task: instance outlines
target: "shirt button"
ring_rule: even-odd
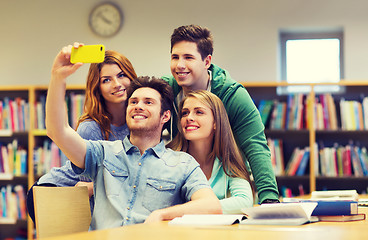
[[[114,169],[112,172],[113,173],[115,173]]]
[[[161,189],[162,189],[162,186],[158,187]]]
[[[139,161],[138,165],[141,166],[141,163]]]
[[[128,216],[127,218],[126,216],[126,220],[129,220]]]
[[[136,188],[136,185],[134,185],[133,188]]]
[[[127,207],[127,210],[130,210],[130,207]]]

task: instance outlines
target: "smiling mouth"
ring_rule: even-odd
[[[184,128],[188,131],[196,130],[200,127],[194,126],[188,126]]]
[[[188,73],[190,72],[177,72],[176,74],[180,77],[184,77],[190,74]]]
[[[140,115],[136,115],[132,116],[132,119],[137,120],[142,120],[148,118],[146,116]]]
[[[122,89],[116,92],[112,93],[112,95],[118,95],[125,94],[123,93],[127,90],[126,89]]]

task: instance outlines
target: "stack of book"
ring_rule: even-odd
[[[28,122],[29,116],[29,105],[26,100],[19,97],[12,99],[6,97],[2,100],[0,100],[0,129],[7,129],[16,132],[26,131],[29,130],[29,126]]]

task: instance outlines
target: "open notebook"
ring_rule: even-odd
[[[242,209],[243,215],[215,215],[211,214],[207,215],[185,215],[182,217],[178,217],[170,221],[168,225],[230,225],[238,223],[243,224],[273,225],[299,225],[311,222],[318,221],[318,218],[311,216],[314,209],[318,204],[314,202],[310,202],[306,203],[296,203],[264,204],[260,206]]]
[[[259,225],[301,225],[307,223],[318,221],[318,217],[311,216],[313,211],[318,204],[315,202],[308,202],[304,203],[289,203],[267,204],[263,204],[257,207],[247,208],[241,210],[248,218],[240,222],[240,224]]]

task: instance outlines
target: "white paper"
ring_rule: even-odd
[[[242,215],[218,214],[189,214],[187,215],[182,216],[184,217],[179,217],[175,218],[169,222],[169,224],[174,225],[231,225],[242,220],[246,216]]]

